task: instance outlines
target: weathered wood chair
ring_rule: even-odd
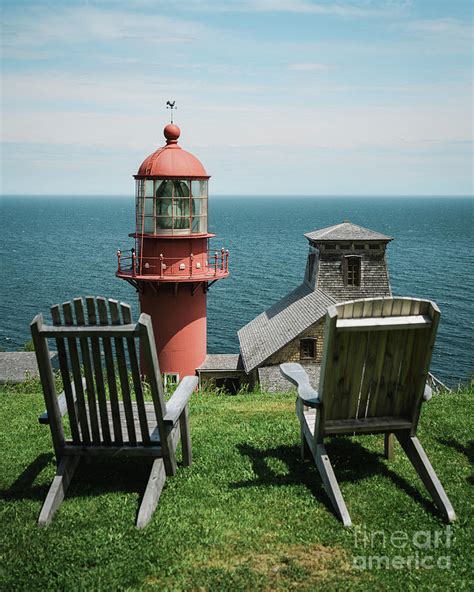
[[[395,435],[446,520],[450,522],[456,518],[453,508],[416,435],[422,402],[431,398],[431,390],[426,385],[440,314],[435,303],[424,300],[405,298],[378,298],[352,301],[329,307],[326,318],[323,352],[318,392],[313,389],[302,366],[293,362],[280,365],[281,374],[298,387],[296,411],[301,424],[302,456],[311,452],[333,506],[346,527],[351,525],[351,520],[324,445],[324,439],[329,436],[377,433],[385,433],[385,453],[389,459],[393,453],[393,433]]]
[[[36,316],[30,325],[46,404],[46,411],[40,418],[40,422],[49,424],[58,467],[40,514],[38,525],[48,524],[61,503],[79,460],[83,456],[115,456],[142,457],[153,460],[151,471],[136,522],[137,527],[142,528],[149,522],[156,507],[167,475],[174,475],[176,471],[176,447],[181,433],[183,465],[191,465],[191,445],[189,432],[188,401],[199,379],[188,375],[183,379],[168,402],[165,402],[151,320],[148,315],[142,313],[137,324],[133,323],[129,305],[112,300],[88,297],[86,301],[87,321],[82,297],[62,305],[63,321],[58,304],[51,308],[53,326],[44,325],[42,314]],[[54,341],[57,349],[64,392],[57,397],[54,376],[49,357],[48,338]],[[139,367],[138,340],[140,344],[142,358],[148,371],[147,378],[152,401],[146,402]],[[64,425],[67,414],[69,425]],[[65,431],[72,435],[66,439]]]

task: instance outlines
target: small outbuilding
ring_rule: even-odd
[[[391,241],[391,237],[346,221],[339,224],[304,234],[309,242],[309,250],[303,283],[239,330],[238,335],[240,346],[239,370],[247,376],[246,381],[252,384],[259,383],[266,391],[278,391],[287,389],[288,385],[279,372],[279,364],[290,361],[302,363],[314,381],[318,382],[324,335],[324,317],[328,306],[335,303],[359,298],[387,296],[392,296],[385,254],[387,244]]]

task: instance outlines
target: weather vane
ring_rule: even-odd
[[[166,108],[171,110],[171,124],[173,124],[173,109],[177,109],[177,107],[175,105],[175,100],[172,102],[168,100],[166,104]]]

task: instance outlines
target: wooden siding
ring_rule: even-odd
[[[378,251],[358,251],[357,254],[361,256],[361,286],[351,286],[345,285],[343,259],[344,255],[350,255],[351,252],[341,250],[340,252],[320,252],[317,278],[314,278],[316,287],[331,295],[337,301],[341,301],[367,297],[392,296],[384,250]]]

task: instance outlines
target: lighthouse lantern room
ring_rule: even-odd
[[[206,320],[207,290],[212,283],[229,275],[229,253],[224,248],[209,252],[209,240],[216,235],[208,232],[208,176],[200,161],[178,145],[180,128],[172,123],[163,128],[166,144],[145,159],[135,176],[136,184],[136,217],[135,232],[130,235],[135,241],[134,247],[127,252],[119,250],[117,276],[129,282],[138,290],[141,311],[149,314],[152,319],[160,367],[166,378],[178,379],[186,375],[193,375],[206,357]]]

